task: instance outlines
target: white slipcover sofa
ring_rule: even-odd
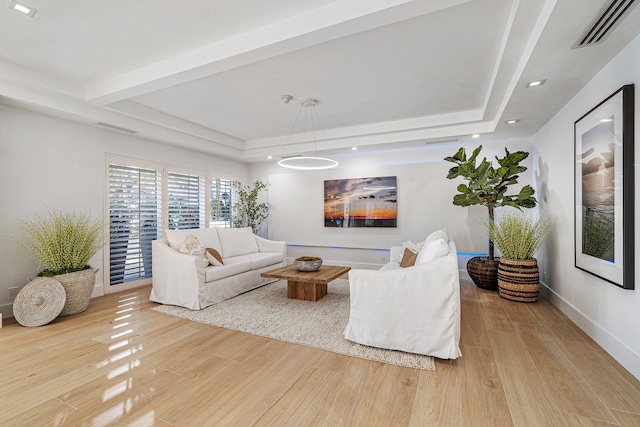
[[[152,245],[153,281],[150,299],[155,302],[180,306],[193,310],[199,310],[273,281],[259,277],[264,272],[285,265],[286,249],[286,242],[268,240],[253,234],[250,228],[221,228],[213,227],[204,229],[166,230],[167,239],[154,240]],[[180,247],[190,235],[195,236],[205,248],[213,248],[221,255],[224,265],[218,266],[213,265],[205,267],[202,257],[179,252]]]
[[[345,338],[354,342],[370,346],[432,356],[444,359],[456,359],[462,355],[459,347],[460,333],[460,291],[456,243],[446,235],[446,243],[443,238],[439,243],[441,250],[440,255],[429,242],[437,239],[436,233],[447,232],[439,229],[428,237],[413,266],[403,268],[399,266],[404,252],[404,247],[391,247],[390,261],[378,270],[353,269],[349,272],[350,292],[350,317],[344,333]]]

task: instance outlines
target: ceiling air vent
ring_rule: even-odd
[[[440,144],[445,143],[458,142],[458,140],[457,138],[454,138],[450,139],[441,139],[427,140],[426,139],[425,144]]]
[[[137,131],[126,128],[118,126],[103,122],[97,122],[96,125],[111,129],[128,133],[135,134],[139,132]]]
[[[573,48],[584,47],[594,45],[603,42],[606,38],[623,19],[636,4],[636,0],[610,0],[596,17],[591,25],[583,34]]]

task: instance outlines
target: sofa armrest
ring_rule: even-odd
[[[402,257],[403,253],[403,248],[400,246],[392,246],[390,249],[390,256],[389,261],[392,262],[397,262],[399,263]]]
[[[283,241],[279,241],[269,240],[256,235],[254,235],[258,246],[259,252],[271,252],[282,253],[286,258],[286,250],[287,244]]]
[[[150,299],[155,302],[182,306],[194,310],[201,309],[199,296],[204,294],[205,286],[205,274],[203,260],[198,257],[181,253],[171,248],[166,239],[152,241],[153,281]]]

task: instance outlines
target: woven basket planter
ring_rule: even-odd
[[[66,292],[66,302],[59,316],[66,316],[76,314],[85,311],[88,306],[95,282],[95,277],[96,271],[92,269],[87,269],[76,272],[54,276],[63,286]]]
[[[496,258],[491,262],[488,257],[472,257],[467,263],[467,272],[475,284],[482,289],[491,290],[498,290],[498,272],[499,258]]]
[[[502,257],[500,261],[498,269],[498,279],[499,295],[504,298],[509,300],[521,302],[537,302],[540,287],[539,282],[539,271],[536,259],[520,260],[509,259]]]

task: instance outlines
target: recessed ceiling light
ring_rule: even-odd
[[[12,0],[9,4],[9,8],[32,17],[37,13],[37,9],[33,8],[22,3],[20,3],[14,0]]]
[[[531,81],[526,84],[526,86],[527,88],[536,87],[544,85],[546,81],[546,79],[544,79],[542,80]]]
[[[479,138],[480,136],[480,134],[474,134],[473,133],[472,138]]]
[[[266,157],[269,159],[272,159],[274,157],[270,155]]]
[[[519,119],[511,119],[504,122],[509,125],[517,123],[521,120]]]
[[[353,151],[357,151],[358,149],[358,147],[355,147],[355,146],[351,148]]]
[[[614,120],[610,118],[604,118],[606,119],[602,119],[601,122],[610,122]]]

